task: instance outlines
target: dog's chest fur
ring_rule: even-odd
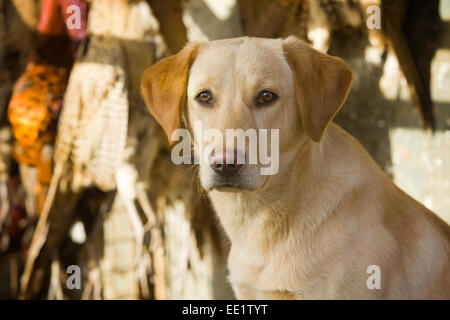
[[[270,296],[277,292],[286,297],[286,290],[298,290],[298,283],[302,281],[304,274],[303,269],[306,265],[297,260],[294,272],[292,256],[295,250],[297,256],[306,256],[306,252],[301,249],[301,240],[297,234],[289,232],[289,225],[291,221],[284,215],[283,210],[289,210],[289,204],[267,198],[261,201],[258,194],[250,193],[243,194],[239,193],[225,193],[212,191],[210,196],[221,223],[232,242],[228,262],[228,266],[230,274],[230,280],[233,286],[241,284],[262,291],[271,292]],[[274,216],[274,212],[279,213]]]

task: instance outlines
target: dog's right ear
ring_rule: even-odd
[[[341,59],[325,54],[314,49],[301,40],[293,36],[283,40],[283,49],[294,74],[298,101],[299,102],[302,119],[303,127],[307,135],[314,141],[319,142],[327,127],[341,107],[345,100],[350,89],[352,81],[352,72],[346,63]]]
[[[148,107],[150,112],[166,133],[170,144],[172,144],[171,135],[174,130],[181,127],[181,120],[183,105],[186,100],[186,94],[189,70],[199,50],[200,44],[189,44],[178,53],[172,56],[163,59],[146,70],[141,81],[141,92]]]

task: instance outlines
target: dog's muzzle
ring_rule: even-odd
[[[212,188],[243,188],[242,174],[246,166],[246,159],[245,154],[237,150],[213,150],[209,156],[209,166],[214,173]]]

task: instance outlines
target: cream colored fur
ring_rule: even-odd
[[[143,93],[150,110],[168,133],[181,125],[181,114],[185,115],[188,129],[194,121],[201,121],[205,129],[216,128],[223,132],[228,128],[276,128],[280,129],[280,171],[274,176],[259,176],[246,167],[242,174],[250,182],[241,188],[215,188],[211,182],[215,175],[208,164],[200,164],[200,176],[231,243],[231,249],[228,261],[231,283],[238,299],[450,299],[450,227],[434,214],[398,188],[355,139],[331,121],[343,102],[350,87],[351,75],[349,68],[340,60],[315,51],[303,42],[292,37],[284,40],[274,39],[240,38],[189,46],[177,55],[160,62],[146,72],[142,84]],[[258,90],[269,88],[280,97],[269,107],[255,108],[253,98]],[[378,265],[381,272],[381,289],[369,289],[367,267]],[[204,89],[210,90],[216,99],[209,108],[195,102],[196,95]],[[205,143],[195,138],[195,143]]]

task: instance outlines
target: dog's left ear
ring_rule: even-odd
[[[314,49],[308,45],[303,41],[293,36],[283,39],[283,50],[294,73],[295,79],[297,96],[300,107],[303,127],[307,135],[314,141],[319,142],[325,131],[327,126],[332,120],[339,110],[344,102],[350,89],[352,80],[352,73],[350,69],[344,61],[338,58],[330,56]]]
[[[176,54],[161,60],[145,71],[141,81],[141,92],[148,107],[150,112],[166,133],[170,144],[174,143],[171,139],[172,132],[181,127],[181,117],[183,104],[185,103],[188,78],[190,68],[199,50],[200,44],[189,44]]]

